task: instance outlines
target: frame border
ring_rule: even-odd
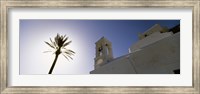
[[[142,94],[147,93],[151,94],[160,93],[166,93],[173,94],[171,93],[190,94],[200,94],[200,67],[199,63],[200,57],[200,44],[199,46],[200,38],[199,34],[200,30],[199,26],[200,24],[200,0],[144,0],[112,0],[114,1],[108,0],[74,0],[76,1],[70,0],[31,0],[33,1],[25,0],[0,0],[0,56],[0,94],[9,94],[13,93],[24,94],[31,94],[35,93],[44,94],[53,94],[57,93],[62,94],[70,93],[77,94],[81,93],[84,94],[114,94],[118,93],[123,94],[133,94],[138,93]],[[43,87],[39,86],[35,87],[8,87],[7,83],[8,79],[8,52],[8,29],[7,24],[8,26],[8,10],[11,8],[72,8],[70,7],[77,8],[132,8],[192,8],[192,28],[193,26],[192,35],[192,58],[193,64],[192,77],[193,83],[191,87],[187,87],[163,86],[162,87],[156,86],[157,87],[143,86],[139,87],[135,86],[94,86],[65,86]]]

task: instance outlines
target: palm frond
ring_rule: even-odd
[[[57,35],[54,39],[55,43],[58,44],[58,33]]]
[[[72,41],[70,41],[64,44],[63,43],[63,47],[64,47],[70,44]]]
[[[52,41],[51,37],[50,39],[51,43],[54,47],[56,49],[58,49],[58,47],[56,43]]]
[[[52,43],[53,44],[54,43],[50,37],[51,44]]]
[[[63,54],[62,55],[69,61],[68,57]]]
[[[67,55],[73,55],[75,54],[65,51],[67,52],[63,52]]]
[[[54,48],[54,46],[49,43],[45,41],[45,43],[49,45],[50,47]]]
[[[68,37],[64,38],[66,37],[64,35],[63,44],[68,40]]]
[[[68,54],[63,54],[66,56],[73,60],[73,58]]]
[[[74,54],[75,54],[75,52],[71,50],[68,49],[68,51]]]
[[[64,39],[66,36],[67,35],[64,35]]]
[[[65,50],[62,52],[69,52],[75,54],[75,52],[69,49],[66,48],[62,48]]]
[[[51,51],[45,51],[42,53],[53,52]]]

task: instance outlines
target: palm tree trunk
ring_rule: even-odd
[[[59,55],[60,54],[56,54],[54,61],[52,65],[48,74],[52,74],[52,72],[55,66],[57,59]]]

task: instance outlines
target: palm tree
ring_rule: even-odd
[[[54,55],[55,53],[55,58],[51,67],[48,74],[52,74],[52,72],[54,68],[59,55],[61,54],[68,60],[70,59],[68,58],[73,59],[71,56],[72,55],[76,54],[75,53],[75,52],[69,49],[65,48],[65,47],[69,45],[72,41],[68,41],[67,43],[68,37],[66,37],[66,35],[63,36],[59,34],[57,34],[57,35],[54,39],[54,40],[53,42],[50,37],[50,41],[52,43],[49,43],[45,41],[45,43],[55,50]],[[50,51],[44,51],[47,52],[52,52]]]

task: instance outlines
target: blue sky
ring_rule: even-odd
[[[42,53],[51,48],[43,42],[45,41],[49,41],[49,38],[54,38],[57,33],[62,34],[66,34],[72,42],[68,47],[76,52],[73,60],[68,61],[60,55],[54,69],[53,74],[87,74],[94,69],[93,64],[94,66],[95,50],[95,42],[99,40],[103,36],[112,42],[114,58],[127,54],[130,46],[138,40],[138,34],[145,31],[154,25],[157,24],[171,28],[179,24],[180,24],[180,20],[38,20],[31,20],[25,19],[27,20],[20,20],[20,74],[47,74],[49,70],[54,59],[55,54],[49,53]]]

